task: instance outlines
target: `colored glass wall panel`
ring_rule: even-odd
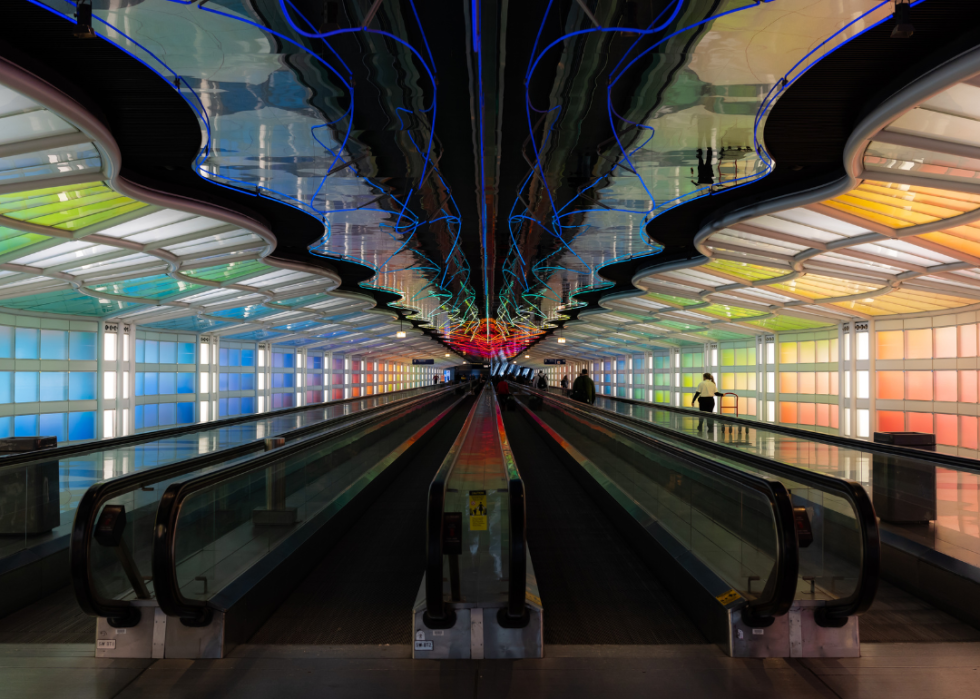
[[[977,324],[970,324],[966,325],[958,326],[958,357],[977,357],[977,340],[978,328]]]
[[[918,329],[906,331],[906,358],[911,359],[925,359],[932,358],[933,348],[932,333],[932,329]]]
[[[780,402],[780,422],[788,424],[798,424],[798,414],[797,403],[793,402]]]
[[[71,331],[69,334],[69,359],[74,360],[78,360],[93,361],[97,359],[97,333],[93,332],[87,332]]]
[[[780,363],[796,363],[798,362],[797,358],[798,354],[796,342],[780,342]]]
[[[977,417],[971,416],[959,415],[959,446],[970,449],[978,449],[978,422]]]
[[[937,445],[956,446],[958,442],[958,422],[957,415],[936,413],[935,418],[935,432]]]
[[[816,361],[816,350],[815,341],[803,341],[798,343],[798,359],[799,363],[814,363]]]
[[[957,356],[957,327],[954,326],[939,328],[934,329],[934,344],[935,342],[934,355],[937,358],[953,358]]]
[[[959,402],[974,403],[978,403],[978,372],[975,370],[961,370],[959,373]]]
[[[798,393],[802,394],[813,395],[816,391],[816,377],[814,372],[800,372],[798,375]]]
[[[816,405],[812,403],[802,403],[798,403],[798,424],[807,425],[816,425]]]
[[[946,401],[953,402],[957,401],[957,371],[945,371],[935,371],[935,388],[934,401]]]
[[[933,418],[933,413],[928,413],[908,412],[907,417],[908,431],[930,433],[934,433]]]
[[[15,328],[15,359],[39,359],[39,330],[30,328]]]
[[[878,424],[877,431],[886,432],[900,432],[905,431],[905,413],[902,411],[884,411],[878,410],[877,417]]]
[[[906,373],[906,390],[907,400],[920,401],[929,401],[933,400],[933,377],[932,372],[922,371],[911,371]]]
[[[798,393],[798,377],[796,372],[780,372],[780,393],[789,393],[793,394]]]
[[[68,337],[69,333],[67,331],[42,329],[40,332],[40,358],[47,360],[64,360],[68,359]]]
[[[904,335],[903,331],[881,331],[876,333],[877,338],[876,353],[877,359],[884,360],[904,359]]]
[[[876,377],[876,398],[884,400],[903,400],[905,393],[905,373],[901,371],[878,371]]]

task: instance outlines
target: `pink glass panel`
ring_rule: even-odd
[[[930,433],[934,433],[933,422],[933,414],[929,413],[919,413],[907,412],[908,431]]]
[[[876,377],[876,395],[878,399],[887,400],[904,400],[904,372],[900,371],[878,371]]]
[[[953,358],[957,356],[957,326],[950,326],[948,327],[938,328],[934,329],[935,352],[934,355],[937,358]]]
[[[958,351],[958,356],[963,357],[977,357],[977,324],[971,324],[969,325],[963,325],[958,327],[959,344]]]
[[[816,404],[816,422],[817,426],[830,427],[830,404]]]
[[[906,384],[907,388],[906,392],[907,400],[924,401],[929,401],[933,400],[933,377],[932,372],[926,371],[910,371],[906,373]]]
[[[903,331],[880,331],[876,333],[877,340],[876,351],[876,355],[878,359],[904,359],[904,335]]]
[[[816,405],[812,403],[798,403],[798,416],[799,424],[806,425],[816,425]]]
[[[802,394],[813,395],[816,391],[816,380],[814,372],[800,372],[798,376],[798,382],[799,384],[798,393]]]
[[[948,371],[944,370],[942,371],[935,371],[935,395],[934,400],[940,401],[957,402],[957,372],[950,370]]]
[[[932,358],[932,329],[924,329],[910,330],[906,332],[906,358],[913,359]]]
[[[978,449],[978,424],[977,417],[960,415],[959,418],[959,446],[970,449]]]
[[[959,402],[970,403],[978,403],[978,378],[977,371],[973,370],[961,370],[959,373]]]
[[[935,420],[936,438],[937,444],[951,446],[956,446],[958,442],[958,416],[949,414],[935,414]]]

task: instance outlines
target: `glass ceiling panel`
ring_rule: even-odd
[[[42,179],[91,170],[96,170],[101,167],[101,159],[97,150],[91,143],[68,146],[51,150],[0,158],[0,182],[7,183],[31,178]],[[0,120],[0,129],[3,129],[3,120]]]
[[[161,300],[202,288],[200,285],[192,284],[163,275],[157,275],[130,280],[88,285],[88,288],[94,291],[123,296]]]
[[[221,282],[239,279],[252,275],[266,272],[272,269],[261,261],[250,260],[242,262],[233,262],[225,265],[189,270],[182,270],[185,275],[195,278]]]
[[[31,311],[95,317],[100,317],[123,310],[140,308],[140,304],[104,299],[98,299],[87,296],[73,290],[65,290],[37,294],[13,299],[0,299],[0,306],[6,308]]]

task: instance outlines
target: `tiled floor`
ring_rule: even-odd
[[[520,661],[412,661],[408,646],[365,647],[245,646],[230,658],[219,660],[110,661],[78,656],[71,646],[0,646],[0,693],[5,699],[170,698],[202,699],[286,697],[388,698],[405,697],[443,697],[455,699],[590,698],[594,697],[678,699],[974,699],[980,677],[980,643],[946,644],[867,644],[862,658],[843,660],[730,659],[713,646],[549,646],[545,659]]]

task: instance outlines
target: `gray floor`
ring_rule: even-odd
[[[726,658],[714,646],[549,646],[546,659],[523,661],[412,661],[407,646],[356,647],[248,646],[239,649],[234,658],[206,661],[174,660],[98,660],[91,657],[91,649],[68,645],[0,646],[0,694],[6,699],[80,699],[233,698],[304,697],[371,698],[383,697],[512,698],[656,697],[660,699],[742,699],[974,699],[980,677],[980,643],[947,644],[867,644],[862,658],[843,660],[741,660]]]

